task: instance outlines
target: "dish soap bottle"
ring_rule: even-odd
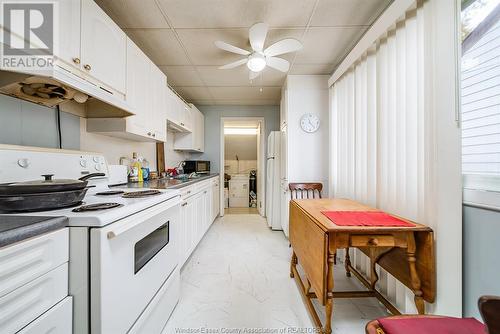
[[[132,182],[143,182],[143,176],[142,167],[136,152],[133,152],[133,157],[131,167]]]

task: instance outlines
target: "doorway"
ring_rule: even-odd
[[[221,189],[221,213],[230,214],[258,214],[264,217],[265,209],[265,141],[263,135],[265,133],[264,124],[264,118],[254,117],[229,117],[221,119],[221,135],[220,164],[221,168],[220,183],[224,185]]]

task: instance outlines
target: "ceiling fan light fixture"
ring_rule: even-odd
[[[259,72],[263,70],[266,66],[266,61],[264,56],[263,55],[258,53],[255,53],[248,57],[247,67],[252,71],[255,72]]]

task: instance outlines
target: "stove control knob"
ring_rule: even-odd
[[[81,159],[80,162],[80,166],[84,168],[87,167],[87,161],[85,159]]]
[[[29,160],[25,158],[21,159],[20,158],[17,162],[20,167],[24,168],[28,168],[30,164]]]
[[[99,156],[94,156],[93,159],[94,162],[98,163],[100,160]]]
[[[101,165],[99,164],[95,164],[94,168],[95,168],[96,171],[100,171],[101,169]]]

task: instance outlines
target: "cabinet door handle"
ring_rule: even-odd
[[[150,136],[151,136],[151,132],[148,132],[147,135]]]
[[[89,64],[85,64],[84,67],[85,70],[90,71],[91,70],[91,66]]]
[[[204,193],[206,194],[207,192],[205,189]]]
[[[72,59],[75,64],[80,64],[81,62],[79,58],[76,57]]]
[[[187,205],[187,202],[185,202],[180,205],[183,207]]]
[[[155,133],[153,133],[152,136],[155,137]]]

